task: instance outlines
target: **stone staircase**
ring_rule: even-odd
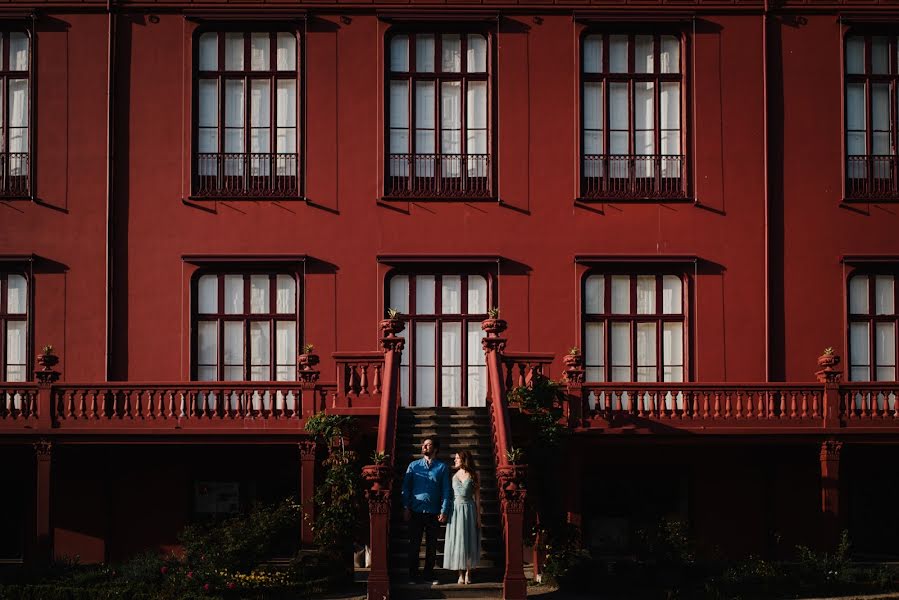
[[[496,469],[489,415],[486,408],[401,408],[398,415],[395,460],[399,477],[392,504],[389,551],[390,555],[391,587],[394,595],[399,598],[475,597],[480,598],[501,597],[504,560],[500,510],[496,484]],[[472,572],[473,583],[466,586],[456,585],[457,573],[442,570],[445,525],[441,530],[438,543],[436,573],[440,584],[408,584],[407,577],[408,524],[404,522],[401,495],[402,477],[409,463],[421,457],[421,442],[426,438],[435,435],[439,437],[441,445],[437,458],[451,466],[453,453],[464,448],[471,452],[476,463],[481,486],[480,507],[482,518],[482,550],[480,567]],[[420,559],[424,560],[424,540],[419,551]]]

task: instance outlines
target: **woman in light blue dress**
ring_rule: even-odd
[[[478,566],[481,546],[480,533],[479,487],[477,474],[470,451],[462,450],[457,453],[454,458],[455,473],[452,479],[454,498],[453,510],[447,524],[445,543],[443,568],[459,570],[458,584],[470,584],[470,569]]]

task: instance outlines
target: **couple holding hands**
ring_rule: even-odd
[[[447,523],[444,553],[443,569],[459,571],[458,584],[470,584],[470,569],[478,566],[480,555],[480,522],[478,478],[470,451],[462,450],[455,454],[452,477],[445,463],[436,459],[440,441],[435,437],[429,437],[421,443],[422,458],[409,464],[403,480],[402,495],[405,519],[409,524],[409,537],[408,564],[410,580],[416,583],[423,581],[419,574],[419,552],[423,533],[426,540],[425,566],[422,578],[431,583],[437,583],[434,573],[439,528],[442,523]]]

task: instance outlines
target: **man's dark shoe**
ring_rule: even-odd
[[[435,585],[439,584],[439,581],[436,576],[433,572],[425,572],[422,576],[423,581],[430,584]]]

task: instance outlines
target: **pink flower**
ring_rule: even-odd
[[[169,569],[168,568],[167,566],[162,566],[160,570],[160,571],[163,575],[167,574]]]
[[[227,588],[230,589],[235,589],[236,585],[234,582],[230,582],[227,584]]]
[[[212,587],[210,583],[207,583],[203,585],[203,587],[204,591],[208,592],[210,591]]]
[[[188,579],[192,579],[193,577],[193,573],[194,572],[190,571],[186,574],[186,576]]]

